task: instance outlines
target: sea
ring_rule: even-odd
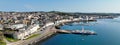
[[[58,34],[52,37],[40,44],[41,45],[120,45],[120,17],[116,17],[118,18],[108,19],[97,19],[97,21],[93,21],[89,22],[91,21],[83,22],[79,21],[81,22],[75,22],[64,25],[60,27],[60,29],[67,30],[82,30],[83,27],[85,29],[83,30],[88,30],[93,31],[97,33],[97,35],[86,35],[72,34]]]

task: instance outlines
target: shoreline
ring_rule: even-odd
[[[64,25],[65,23],[70,23],[70,22],[79,22],[79,21],[83,21],[81,19],[78,18],[76,18],[72,20],[64,19],[64,20],[60,20],[60,21],[58,21],[58,23],[55,24],[51,24],[51,25],[45,26],[45,27],[47,27],[48,29],[44,30],[44,32],[38,36],[27,40],[20,40],[20,41],[11,44],[8,44],[8,45],[21,45],[22,44],[22,45],[33,45],[39,43],[38,45],[44,41],[45,41],[50,38],[49,37],[55,36],[54,35],[57,35],[57,32],[56,31],[59,30],[59,28],[56,28],[56,26],[61,26]],[[50,26],[53,26],[52,28]],[[88,22],[89,20],[87,20]],[[54,26],[54,25],[56,25]],[[85,20],[86,21],[86,20]],[[94,20],[93,20],[94,21]],[[56,22],[57,22],[57,21]],[[43,26],[44,27],[44,26]]]
[[[55,25],[54,29],[57,29],[54,31],[59,30],[61,29],[59,29],[60,27],[61,26],[67,23],[78,22],[82,21],[79,19],[78,20],[74,20],[62,22],[56,25]],[[60,34],[56,32],[55,33],[50,36],[49,36],[38,42],[37,41],[37,45],[39,45],[43,42],[49,39],[49,38],[53,38],[51,37],[58,35],[56,34]],[[91,21],[97,21],[95,20],[90,20]],[[57,28],[55,27],[58,26],[59,28]],[[89,21],[89,20],[88,20],[88,21]]]

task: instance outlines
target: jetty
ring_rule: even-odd
[[[97,33],[89,30],[83,30],[85,31],[81,30],[57,30],[57,33],[70,34],[74,34],[87,35],[97,35]]]
[[[87,35],[97,35],[97,33],[93,31],[88,30],[84,30],[84,28],[81,29],[83,30],[57,30],[57,33],[70,34],[74,34]]]

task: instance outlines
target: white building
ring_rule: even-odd
[[[0,30],[3,30],[3,25],[0,24]]]
[[[45,25],[43,28],[47,27],[51,25],[54,25],[54,22],[50,22],[46,24]]]
[[[7,28],[16,29],[22,28],[28,25],[22,24],[13,24],[15,25],[11,25],[7,26]]]
[[[35,24],[30,26],[26,29],[24,28],[20,30],[23,30],[19,32],[14,34],[14,38],[23,40],[24,39],[29,38],[27,37],[36,32],[37,32],[37,31],[39,27],[40,29],[39,24]]]

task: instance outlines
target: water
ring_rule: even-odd
[[[96,22],[89,22],[89,24],[95,24],[93,25],[87,26],[83,26],[84,28],[88,30],[92,30],[96,32],[97,32],[98,35],[91,35],[87,36],[83,35],[67,34],[59,34],[49,39],[41,44],[42,45],[120,45],[120,16],[119,18],[111,19],[98,19],[98,21]],[[81,30],[82,28],[82,26],[80,25],[71,25],[73,26],[67,25],[65,25],[61,27],[61,29],[74,30]]]

